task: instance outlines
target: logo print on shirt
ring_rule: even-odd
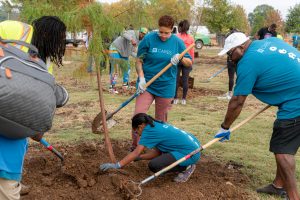
[[[298,58],[296,54],[292,52],[289,52],[285,49],[279,49],[275,46],[271,46],[269,49],[269,50],[274,52],[278,50],[278,53],[281,54],[287,54],[289,58],[293,59],[293,60],[297,59],[298,63],[300,63],[300,58]]]
[[[154,53],[158,51],[157,48],[153,48],[152,51]]]
[[[280,49],[277,51],[281,54],[286,54],[288,52],[284,49]]]

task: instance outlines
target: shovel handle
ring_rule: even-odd
[[[171,63],[170,63],[165,67],[158,73],[153,77],[146,83],[145,88],[146,88],[150,85],[159,77],[171,67],[174,65]],[[183,51],[179,56],[179,60],[191,49],[196,45],[194,43],[192,44]]]
[[[41,144],[53,153],[59,158],[61,158],[59,159],[63,162],[64,160],[63,156],[51,145],[44,139],[42,138],[40,141]]]
[[[142,181],[141,182],[140,184],[144,184],[164,173],[168,171],[176,166],[181,163],[185,161],[194,155],[210,146],[214,143],[222,139],[223,138],[215,138],[199,148],[195,150],[189,154],[180,159],[168,166],[157,172],[151,176],[150,176]],[[264,108],[253,114],[247,118],[231,129],[231,133],[232,132],[239,128],[249,121],[254,118],[258,115],[263,112],[271,106],[269,105],[268,105],[264,107]]]
[[[266,110],[270,107],[272,106],[268,105],[266,106],[257,112],[253,114],[235,126],[231,129],[229,130],[232,132],[239,128],[245,124],[249,121],[254,118],[258,115]],[[216,138],[214,139],[202,146],[202,149],[205,149],[210,146],[214,143],[222,139],[223,138]]]

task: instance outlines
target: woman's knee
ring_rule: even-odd
[[[154,173],[158,172],[159,171],[158,167],[159,168],[155,162],[154,161],[150,161],[148,164],[148,166],[149,170],[153,172]]]

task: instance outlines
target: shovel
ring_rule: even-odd
[[[210,82],[211,78],[212,79],[224,71],[227,67],[226,65],[225,67],[224,67],[218,71],[206,80],[201,82],[206,83]]]
[[[40,141],[40,143],[54,154],[60,159],[63,164],[64,159],[62,155],[51,145],[44,139],[42,138]]]
[[[168,166],[159,171],[145,179],[140,182],[129,181],[129,182],[134,185],[130,187],[128,186],[124,187],[128,190],[128,193],[136,197],[140,196],[142,194],[142,190],[141,186],[145,184],[164,173],[168,171],[176,166],[192,157],[194,155],[210,146],[216,142],[222,139],[223,138],[214,138],[214,139],[202,146],[195,150],[189,154],[180,159]],[[258,115],[266,110],[271,106],[269,105],[266,106],[257,112],[253,114],[247,118],[231,129],[231,133],[232,132],[239,128],[246,123],[257,116]],[[137,188],[138,192],[134,191],[132,191],[128,188]]]
[[[108,120],[112,118],[113,116],[114,115],[127,105],[134,99],[138,96],[140,95],[140,91],[138,89],[135,94],[132,95],[129,99],[124,102],[114,111],[110,113],[106,114],[106,120]],[[102,113],[100,112],[94,119],[92,123],[92,132],[95,133],[99,133],[98,129],[102,124]],[[171,67],[173,66],[172,63],[170,63],[165,67],[157,74],[150,80],[146,83],[145,88],[145,89],[150,85],[165,72]],[[187,48],[179,55],[179,59],[181,59],[189,50],[195,46],[195,44],[192,44]]]

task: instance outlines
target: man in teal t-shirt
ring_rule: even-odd
[[[119,163],[105,163],[100,166],[101,170],[105,171],[111,168],[121,168],[135,160],[151,160],[148,165],[150,170],[155,173],[172,164],[173,163],[189,154],[195,150],[200,148],[200,143],[196,137],[191,134],[186,132],[171,125],[154,119],[150,116],[144,113],[137,113],[132,119],[132,127],[141,138],[138,145],[135,150],[122,159]],[[174,181],[179,182],[186,182],[192,174],[196,167],[196,163],[200,158],[200,152],[197,153],[178,165],[173,167],[169,172],[182,172],[177,176],[175,177]],[[142,153],[146,148],[150,150],[146,153]]]
[[[242,33],[233,33],[226,39],[224,49],[218,54],[221,55],[227,54],[231,60],[237,64],[237,79],[233,98],[230,100],[226,116],[216,137],[226,137],[228,140],[230,133],[229,128],[240,113],[248,95],[252,94],[257,98],[263,102],[278,107],[277,118],[274,123],[273,132],[270,143],[270,151],[274,153],[277,165],[277,170],[276,177],[272,183],[263,188],[257,189],[257,192],[283,196],[288,195],[290,199],[299,199],[300,197],[297,190],[295,174],[295,156],[300,144],[300,52],[283,41],[274,37],[263,40],[252,41]]]

